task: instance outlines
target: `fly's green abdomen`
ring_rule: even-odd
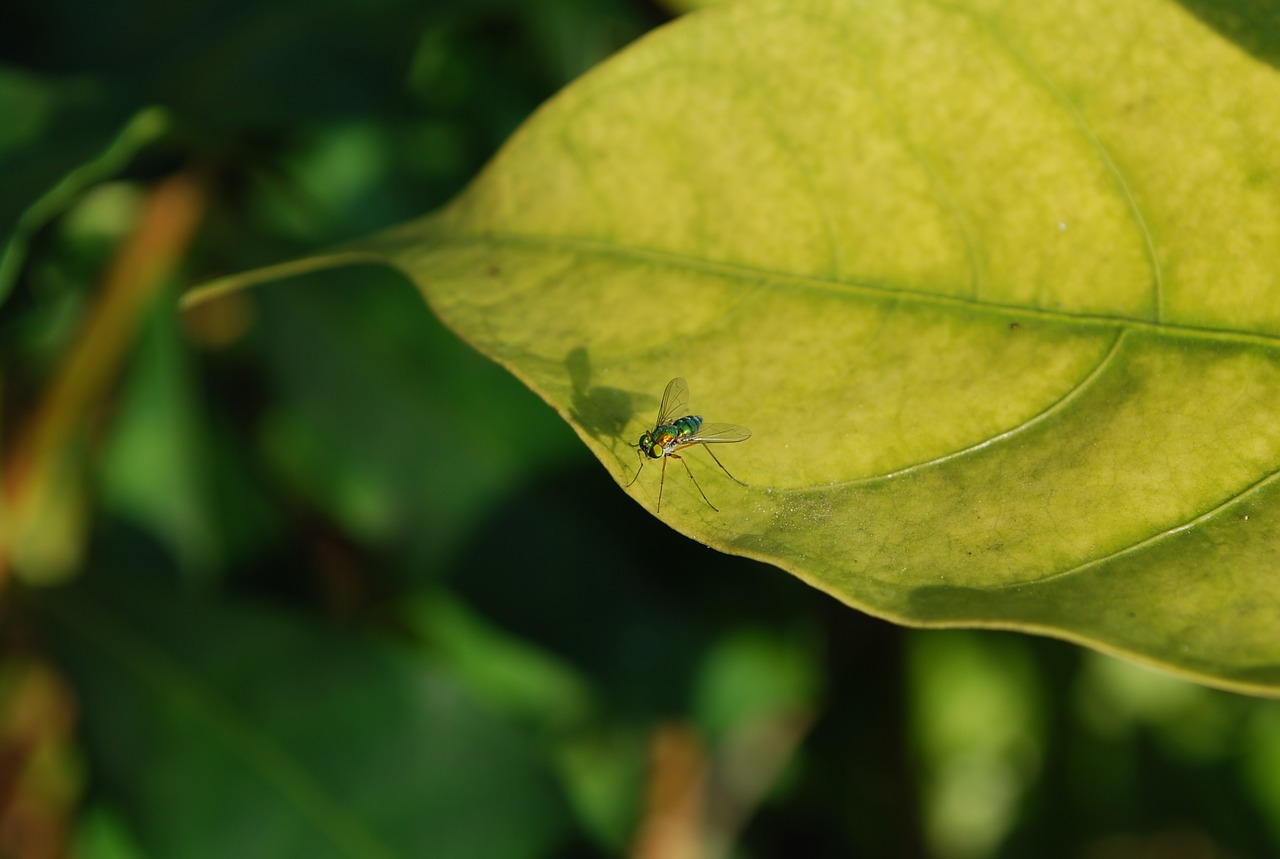
[[[703,423],[701,416],[691,415],[679,418],[674,422],[674,426],[677,431],[677,436],[681,438],[688,437],[695,435]]]

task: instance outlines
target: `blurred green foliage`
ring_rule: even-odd
[[[174,306],[181,285],[357,235],[434,208],[458,190],[519,122],[557,88],[663,20],[658,7],[627,0],[440,2],[58,2],[0,12],[0,229],[7,255],[0,271],[0,374],[6,480],[13,481],[15,444],[37,416],[155,182],[180,171],[201,177],[206,212],[196,239],[141,314],[125,365],[80,414],[58,461],[76,472],[62,503],[72,566],[50,577],[7,564],[0,677],[0,855],[17,857],[384,856],[674,856],[686,842],[654,833],[684,827],[714,855],[1023,856],[1268,856],[1280,847],[1280,708],[1192,686],[1056,643],[998,634],[909,632],[855,614],[780,572],[690,545],[629,502],[554,414],[512,378],[471,352],[432,317],[407,283],[381,269],[351,270],[272,287],[183,321]]]

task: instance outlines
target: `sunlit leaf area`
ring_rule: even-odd
[[[1279,326],[1280,8],[1269,2],[1044,3],[902,0],[513,0],[53,2],[0,10],[0,859],[245,857],[746,859],[753,857],[1200,859],[1280,856],[1280,713],[1275,606],[1275,369]],[[658,460],[635,450],[676,377],[711,442]],[[284,262],[274,283],[225,279]],[[198,303],[181,297],[209,282],[233,285]]]

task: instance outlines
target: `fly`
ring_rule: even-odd
[[[657,511],[660,512],[665,478],[666,461],[668,457],[680,461],[706,503],[715,511],[720,512],[709,500],[684,460],[677,452],[691,446],[740,442],[750,438],[751,432],[743,426],[721,423],[705,424],[701,416],[688,414],[688,387],[684,378],[674,378],[667,385],[660,405],[655,428],[642,433],[636,446],[641,465],[627,486],[633,485],[642,470],[646,458],[663,460]],[[708,453],[725,474],[740,485],[747,485],[731,475],[711,450],[707,449]]]

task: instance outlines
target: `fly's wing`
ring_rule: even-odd
[[[675,420],[689,414],[688,407],[689,393],[686,381],[679,377],[671,380],[665,390],[658,414],[656,426],[663,426],[672,424]]]
[[[744,441],[751,436],[751,431],[744,427],[737,425],[721,423],[702,424],[695,436],[680,440],[684,443],[695,444],[731,443]]]

